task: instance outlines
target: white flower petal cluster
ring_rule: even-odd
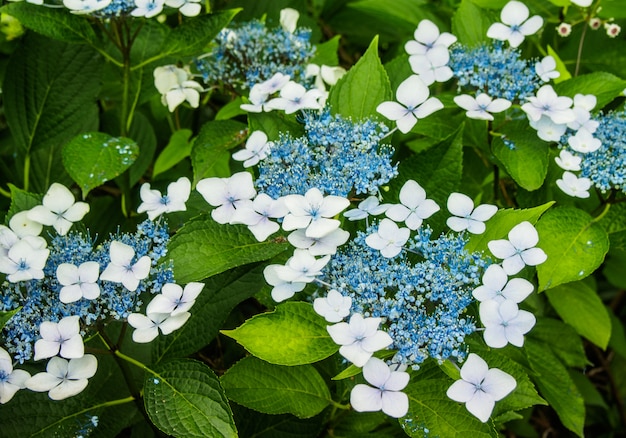
[[[379,215],[385,212],[390,206],[390,204],[380,204],[379,199],[375,196],[370,196],[359,203],[356,209],[349,210],[344,213],[344,217],[348,218],[349,220],[354,221],[368,218],[370,215],[375,216]]]
[[[468,118],[493,121],[495,119],[491,113],[498,113],[506,110],[511,107],[511,102],[505,99],[498,98],[493,99],[485,93],[480,93],[475,98],[469,95],[459,95],[454,97],[454,102],[460,107],[466,110],[466,115]]]
[[[474,289],[472,293],[475,299],[481,302],[491,300],[500,303],[507,300],[516,303],[520,303],[530,295],[534,291],[534,286],[528,280],[521,278],[513,278],[509,280],[507,274],[503,268],[499,265],[492,264],[486,270],[482,278],[482,285]]]
[[[110,245],[110,262],[100,276],[100,279],[116,283],[122,283],[124,287],[130,291],[136,291],[140,281],[148,277],[151,265],[151,259],[147,255],[140,258],[134,263],[135,252],[134,248],[119,241],[112,241]]]
[[[150,183],[145,183],[141,186],[140,195],[142,202],[137,209],[138,213],[147,212],[150,220],[154,220],[163,213],[167,213],[179,211],[186,211],[186,203],[190,195],[191,187],[191,181],[186,177],[180,177],[177,181],[169,184],[167,188],[167,194],[163,195],[157,190],[151,189]]]
[[[331,86],[335,85],[341,77],[342,77],[346,74],[346,70],[342,67],[338,66],[330,66],[324,65],[310,64],[306,66],[305,77],[313,77],[315,81],[315,87],[322,92],[326,92],[326,85]]]
[[[82,263],[78,266],[68,263],[63,263],[58,266],[56,271],[57,279],[62,286],[59,296],[60,301],[64,303],[70,303],[75,302],[83,298],[90,300],[97,299],[100,295],[100,288],[97,283],[100,268],[99,263],[92,261]]]
[[[573,172],[565,171],[561,179],[557,179],[556,182],[557,186],[565,193],[570,196],[580,198],[590,198],[591,179],[584,177],[578,177]]]
[[[342,321],[345,317],[349,315],[352,303],[351,297],[343,295],[335,289],[331,289],[325,297],[316,298],[313,303],[314,310],[321,316],[323,316],[327,322],[336,323]]]
[[[112,0],[63,0],[63,5],[70,10],[71,13],[79,15],[92,13],[100,10],[105,8],[110,5]]]
[[[269,141],[267,135],[261,131],[254,131],[249,137],[245,145],[245,149],[235,152],[232,156],[233,159],[237,161],[243,161],[243,166],[246,168],[256,165],[260,161],[266,158],[270,152],[271,147],[273,146],[273,142]]]
[[[448,64],[450,56],[448,49],[457,39],[455,36],[447,32],[440,33],[438,28],[431,20],[421,20],[414,33],[414,40],[408,41],[405,45],[405,50],[409,55],[409,63],[413,72],[420,77],[426,85],[430,85],[435,82],[446,82],[454,75]]]
[[[567,124],[563,123],[559,124],[553,122],[551,118],[545,115],[541,115],[540,119],[537,121],[530,120],[529,123],[532,128],[536,130],[539,138],[547,142],[558,142],[565,133],[567,129]]]
[[[535,266],[545,262],[547,256],[542,249],[536,247],[539,240],[538,233],[532,224],[528,221],[524,221],[512,228],[508,234],[508,240],[502,239],[488,242],[488,247],[495,257],[503,259],[502,266],[507,275],[514,275],[521,271],[526,265]]]
[[[591,119],[591,112],[595,107],[597,103],[597,99],[595,95],[591,94],[587,95],[579,94],[575,94],[573,101],[573,110],[575,117],[574,121],[567,124],[567,127],[576,131],[585,130],[592,134],[596,131],[599,125],[599,122]]]
[[[575,115],[572,109],[573,99],[563,96],[558,96],[551,85],[543,85],[537,92],[535,96],[527,98],[528,102],[522,105],[522,109],[527,115],[530,120],[537,123],[543,115],[547,116],[556,124],[566,124],[575,121]]]
[[[295,31],[299,17],[299,13],[296,9],[290,8],[285,8],[280,10],[280,16],[279,21],[282,28],[287,32],[292,33]]]
[[[211,206],[217,207],[211,213],[212,218],[217,222],[221,224],[231,223],[236,209],[255,197],[256,193],[251,173],[245,172],[239,172],[228,178],[223,178],[213,177],[200,180],[195,188]]]
[[[250,103],[245,103],[240,105],[241,109],[248,112],[259,113],[265,111],[272,111],[272,109],[266,105],[268,101],[269,96],[281,90],[286,84],[290,82],[290,76],[279,73],[275,73],[271,78],[263,82],[255,84],[251,89],[248,99]]]
[[[260,193],[252,200],[244,200],[239,203],[230,221],[231,224],[245,224],[259,242],[264,241],[272,234],[276,232],[280,229],[280,225],[269,218],[283,218],[288,212],[283,198],[275,199],[264,193]]]
[[[205,284],[198,282],[190,282],[183,289],[180,285],[173,283],[168,283],[163,286],[160,293],[154,296],[146,309],[147,314],[156,313],[167,313],[173,316],[189,311],[194,304],[196,299],[199,295]]]
[[[84,390],[88,383],[88,379],[95,375],[97,368],[97,361],[95,356],[87,354],[79,358],[70,359],[69,361],[57,356],[51,358],[47,365],[46,372],[39,373],[26,380],[25,385],[28,389],[38,392],[48,392],[48,396],[53,400],[62,400],[72,396],[76,395]]]
[[[201,0],[165,0],[165,5],[174,8],[178,9],[181,14],[188,17],[198,16],[202,10],[202,4]]]
[[[25,382],[32,376],[26,371],[13,368],[13,364],[10,356],[7,351],[0,347],[0,404],[4,404],[10,401],[18,390],[26,388]]]
[[[296,82],[290,81],[282,87],[278,97],[271,100],[264,104],[264,109],[277,110],[282,110],[287,114],[291,114],[304,109],[311,109],[318,110],[324,106],[320,103],[320,98],[325,97],[323,93],[319,89],[315,88],[308,90],[302,85]]]
[[[44,225],[53,226],[57,233],[61,235],[66,235],[73,223],[82,219],[89,210],[89,205],[84,202],[76,202],[73,194],[68,188],[58,183],[53,183],[44,196],[42,202],[43,205],[37,206],[28,211],[28,218],[39,223]]]
[[[548,82],[552,79],[560,78],[560,73],[556,69],[556,60],[551,56],[546,56],[535,64],[535,72],[543,82]]]
[[[284,230],[289,231],[300,229],[306,229],[305,236],[313,238],[320,238],[339,228],[340,221],[332,217],[340,213],[348,207],[350,203],[348,199],[341,197],[332,195],[324,196],[320,190],[316,188],[311,188],[303,195],[288,195],[283,198],[289,212],[284,218],[282,226]]]
[[[335,343],[341,346],[338,353],[358,367],[363,367],[372,356],[374,352],[378,351],[387,347],[393,343],[392,339],[386,332],[377,329],[381,322],[381,318],[363,318],[362,314],[354,313],[351,317],[348,323],[342,322],[327,327],[327,330]]]
[[[408,240],[410,236],[410,230],[407,228],[399,228],[396,223],[389,219],[385,218],[380,222],[376,233],[368,235],[365,240],[366,244],[372,248],[381,251],[381,255],[387,258],[393,258],[401,252],[404,245]]]
[[[453,34],[446,32],[441,33],[436,25],[430,20],[425,19],[420,21],[414,33],[414,39],[407,42],[404,47],[408,55],[425,55],[431,50],[436,47],[442,47],[447,48],[457,41],[457,38]]]
[[[134,0],[136,8],[131,11],[131,15],[135,17],[141,17],[150,18],[159,15],[162,11],[165,4],[165,0]]]
[[[481,321],[485,328],[483,332],[483,336],[487,345],[493,348],[500,348],[505,347],[509,343],[518,347],[523,346],[524,340],[524,335],[534,327],[536,320],[533,314],[527,311],[520,310],[517,305],[513,300],[505,300],[501,302],[494,300],[487,300],[480,303],[479,312]]]
[[[417,230],[425,220],[441,209],[435,201],[426,198],[426,192],[415,180],[408,180],[402,187],[399,194],[400,204],[391,205],[385,212],[386,216],[396,222],[404,222],[409,229]]]
[[[191,79],[190,73],[186,69],[179,68],[174,65],[168,65],[155,68],[154,73],[154,85],[162,96],[162,103],[167,106],[169,111],[172,112],[180,105],[184,102],[188,102],[191,107],[196,108],[199,106],[200,94],[204,88],[198,83]],[[140,0],[149,3],[154,3],[150,0]],[[162,4],[164,0],[157,0]]]
[[[514,378],[501,370],[496,368],[489,369],[487,364],[484,360],[474,353],[470,353],[460,371],[461,379],[454,382],[447,390],[447,396],[455,401],[464,403],[469,412],[483,422],[487,422],[492,412],[496,402],[502,399],[514,390],[517,386]]]
[[[296,230],[289,234],[288,241],[296,248],[308,250],[312,256],[330,255],[335,254],[338,247],[346,243],[350,236],[350,233],[339,228],[319,238],[314,238],[306,236],[306,231],[303,229]]]
[[[269,285],[273,286],[271,293],[272,299],[277,302],[281,302],[294,296],[295,293],[303,290],[307,283],[305,282],[293,282],[284,280],[280,277],[278,268],[282,267],[283,265],[273,264],[266,267],[263,272],[265,279]]]
[[[0,272],[6,274],[8,281],[14,283],[36,279],[40,279],[44,278],[43,268],[45,267],[50,251],[45,248],[46,241],[40,237],[27,236],[16,241],[8,248],[0,248]],[[4,237],[10,239],[12,237],[6,228],[4,233]]]
[[[533,16],[529,18],[530,13],[528,8],[524,3],[517,1],[510,1],[504,7],[501,12],[500,18],[502,22],[495,23],[490,26],[486,34],[490,38],[502,41],[508,41],[511,47],[517,47],[524,41],[525,37],[535,34],[543,25],[543,18],[537,15]]]
[[[453,230],[457,232],[465,230],[473,234],[481,234],[486,230],[485,222],[495,215],[498,209],[495,205],[483,204],[474,208],[474,204],[471,198],[461,193],[453,193],[448,197],[447,204],[447,208],[454,216],[447,219],[447,225]]]
[[[562,149],[558,157],[555,157],[555,161],[560,168],[564,170],[573,171],[581,171],[581,166],[582,159],[572,154],[568,150]]]
[[[68,359],[81,358],[84,354],[84,346],[82,337],[80,331],[79,316],[70,316],[62,319],[57,323],[55,322],[45,321],[40,324],[40,332],[41,338],[35,342],[34,348],[35,352],[34,357],[35,361],[59,355]]]
[[[603,145],[600,140],[593,137],[594,135],[585,129],[579,129],[575,135],[569,137],[567,141],[570,147],[575,151],[584,154],[596,151]]]

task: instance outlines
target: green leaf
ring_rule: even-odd
[[[333,38],[320,44],[317,44],[315,54],[309,62],[311,64],[323,65],[332,66],[337,66],[339,63],[338,55],[337,54],[341,37],[340,35],[335,35]]]
[[[230,270],[212,277],[205,281],[205,287],[196,300],[190,317],[184,326],[169,335],[160,337],[154,342],[153,357],[154,362],[159,362],[167,358],[184,357],[196,352],[209,343],[215,336],[224,321],[236,305],[258,293],[265,284],[261,266],[251,269],[247,266]]]
[[[231,411],[218,379],[210,368],[199,362],[188,359],[178,359],[160,365],[154,369],[152,373],[147,373],[144,382],[144,405],[151,420],[161,431],[175,436],[194,437],[236,437],[237,433]]]
[[[291,120],[287,119],[276,111],[272,112],[254,113],[248,114],[249,132],[251,133],[258,130],[264,132],[267,136],[269,141],[273,141],[278,140],[280,134],[288,132],[293,139],[304,135],[304,129],[302,125]]]
[[[169,243],[168,254],[174,262],[174,270],[177,281],[183,283],[194,281],[199,281],[238,266],[269,259],[287,249],[289,245],[281,238],[271,238],[263,242],[258,242],[249,230],[243,225],[232,225],[226,226],[216,223],[210,216],[202,215],[186,223],[172,238]]]
[[[624,358],[626,358],[626,331],[622,322],[613,312],[610,308],[609,313],[611,320],[612,331],[610,340],[608,345],[618,354]]]
[[[575,77],[563,82],[556,84],[554,88],[558,95],[573,97],[578,93],[595,95],[597,98],[596,110],[601,109],[615,98],[621,95],[626,85],[626,81],[609,73],[603,72],[595,72]]]
[[[191,157],[194,174],[194,186],[200,180],[204,178],[218,176],[216,173],[216,166],[222,158],[229,158],[231,149],[243,142],[247,135],[246,125],[242,123],[232,120],[214,120],[204,124],[194,142],[191,153]]]
[[[301,418],[309,418],[319,413],[330,404],[331,396],[325,382],[315,368],[311,365],[286,366],[270,364],[255,357],[249,356],[236,363],[222,376],[220,380],[227,396],[231,400],[246,407],[268,414],[280,414],[289,413]]]
[[[554,79],[555,84],[571,79],[572,77],[567,68],[557,53],[549,44],[547,50],[548,55],[554,58],[556,62],[556,70],[560,73],[559,77]]]
[[[392,92],[387,74],[378,56],[378,37],[374,37],[368,49],[355,65],[332,87],[328,100],[332,113],[341,115],[345,117],[351,117],[356,121],[370,117],[379,117],[376,109],[379,104],[392,99]]]
[[[324,422],[319,416],[306,419],[300,419],[290,414],[276,415],[266,415],[234,403],[231,405],[240,437],[269,438],[317,438],[321,432]]]
[[[9,61],[3,87],[3,94],[7,121],[12,133],[17,147],[25,154],[38,149],[44,149],[59,153],[60,147],[74,136],[94,126],[98,119],[98,108],[96,104],[96,96],[99,90],[102,64],[96,53],[87,46],[64,43],[48,39],[33,33],[25,36]],[[48,169],[48,174],[59,171],[55,169]],[[8,6],[22,6],[21,3]],[[40,9],[49,9],[38,6],[34,7]]]
[[[82,43],[86,42],[93,43],[96,39],[96,35],[89,23],[84,17],[69,13],[65,8],[51,8],[23,2],[8,4],[0,8],[0,13],[5,13],[19,20],[21,24],[30,29],[45,36],[53,39],[70,43]]]
[[[488,423],[483,423],[467,411],[464,404],[455,402],[446,396],[446,392],[452,383],[450,379],[440,378],[434,379],[412,379],[404,391],[409,396],[409,412],[400,422],[406,434],[412,437],[422,437],[428,435],[450,438],[461,438],[468,437],[477,438],[498,437],[497,431]],[[429,432],[425,433],[425,427]]]
[[[131,187],[137,183],[143,176],[152,163],[156,149],[157,143],[157,139],[151,123],[143,114],[136,112],[132,121],[132,125],[128,135],[139,147],[139,152],[138,156],[129,169],[129,179]]]
[[[190,155],[192,148],[192,144],[189,140],[192,134],[192,131],[188,129],[182,129],[173,133],[167,145],[157,158],[154,164],[152,176],[155,177],[159,174],[168,170]]]
[[[552,350],[562,362],[571,367],[584,368],[590,363],[587,360],[582,340],[577,334],[573,328],[560,320],[543,317],[537,317],[537,322],[527,336],[540,341],[551,346]]]
[[[63,163],[67,171],[82,189],[83,199],[94,188],[120,175],[133,164],[139,153],[139,148],[133,140],[122,137],[113,137],[107,134],[99,132],[92,132],[77,136],[64,146],[62,153]]]
[[[538,246],[544,250],[548,257],[545,263],[537,266],[537,270],[539,281],[539,291],[555,287],[561,284],[582,279],[590,274],[598,268],[604,259],[609,247],[609,242],[607,233],[601,226],[594,222],[592,217],[584,211],[571,207],[564,206],[553,209],[546,213],[537,223],[536,228],[540,237]]]
[[[534,224],[539,220],[540,216],[554,204],[553,201],[536,207],[527,209],[509,209],[499,210],[490,220],[486,222],[486,230],[483,234],[475,235],[471,235],[468,242],[465,247],[469,251],[488,251],[487,242],[499,239],[506,239],[508,234],[514,226],[524,221],[528,221]],[[539,246],[543,248],[540,240]]]
[[[547,344],[527,339],[524,350],[525,350],[531,367],[537,374],[535,380],[542,396],[549,402],[556,412],[564,426],[582,438],[585,415],[585,408],[583,398],[564,365],[554,354]]]
[[[0,330],[3,328],[12,317],[14,315],[21,310],[22,307],[19,307],[15,309],[10,311],[0,311]]]
[[[602,301],[594,289],[583,282],[579,281],[555,287],[546,291],[547,296],[551,304],[564,322],[570,325],[582,336],[586,338],[601,348],[606,350],[611,334],[611,321],[608,313]]]
[[[240,105],[244,103],[243,97],[238,97],[223,106],[218,111],[215,116],[215,120],[224,120],[231,119],[239,115],[247,114],[247,112],[241,109]]]
[[[7,224],[13,215],[22,211],[28,210],[42,203],[43,195],[36,194],[27,192],[11,184],[9,184],[11,195],[11,204],[5,219]]]
[[[470,0],[463,0],[452,18],[452,33],[457,37],[459,42],[470,47],[475,46],[484,41],[487,41],[487,30],[491,24],[491,20],[486,15],[483,10],[478,7]]]
[[[505,135],[505,139],[513,143],[508,145],[503,142],[503,137],[495,137],[492,144],[492,150],[495,156],[500,160],[511,177],[522,187],[527,190],[532,191],[541,187],[547,174],[549,161],[549,150],[548,143],[538,138],[535,131],[528,129],[528,122],[524,120],[517,120],[509,123],[502,130]]]
[[[312,304],[299,302],[287,302],[276,306],[275,311],[258,315],[248,320],[241,326],[233,330],[225,330],[221,332],[234,339],[251,353],[261,359],[274,364],[292,366],[312,363],[323,359],[338,351],[338,347],[330,337],[326,329],[326,322],[313,309]]]

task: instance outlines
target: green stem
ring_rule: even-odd
[[[30,164],[31,160],[30,153],[25,154],[24,163],[24,190],[28,192],[29,186],[29,182]]]
[[[607,202],[603,207],[602,211],[597,216],[593,218],[592,223],[599,222],[608,212],[612,204],[609,202]]]
[[[331,399],[330,402],[330,404],[334,407],[332,408],[338,409],[347,410],[351,409],[351,406],[348,404],[342,404],[335,401]]]
[[[126,355],[118,350],[114,350],[113,353],[116,357],[122,360],[134,365],[139,368],[153,375],[158,376],[154,371],[141,362],[131,357]]]
[[[5,190],[0,187],[0,195],[7,197],[7,198],[11,198],[11,196],[10,192]]]
[[[582,34],[579,42],[578,51],[576,61],[575,69],[574,73],[574,77],[578,76],[582,54],[583,47],[588,25],[584,24]]]

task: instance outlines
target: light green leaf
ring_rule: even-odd
[[[582,438],[583,433],[585,414],[585,408],[582,396],[565,367],[552,351],[548,345],[528,338],[524,350],[525,350],[531,367],[537,374],[535,380],[542,396],[546,399],[555,410],[564,426]]]
[[[571,207],[558,207],[547,212],[537,223],[536,228],[540,237],[538,246],[544,250],[548,257],[544,263],[537,266],[537,270],[539,281],[539,291],[555,287],[561,284],[582,279],[592,273],[602,263],[609,247],[609,241],[607,233],[601,226],[594,222],[592,217],[584,211]]]
[[[609,315],[602,301],[594,289],[583,282],[580,281],[568,283],[545,291],[551,304],[564,322],[570,325],[582,336],[586,338],[601,348],[606,350],[611,334],[611,323]]]
[[[0,330],[3,328],[12,317],[14,315],[21,310],[22,307],[19,307],[15,309],[10,311],[0,311]]]
[[[333,38],[320,44],[317,44],[315,54],[309,62],[311,64],[334,66],[338,66],[339,62],[337,53],[339,48],[339,44],[341,37],[340,35],[335,35]]]
[[[12,184],[8,184],[11,192],[11,204],[5,219],[7,225],[14,214],[23,211],[29,210],[37,205],[41,205],[42,201],[43,195],[36,194],[27,192],[17,187]]]
[[[237,437],[237,432],[229,405],[218,379],[210,368],[199,362],[188,359],[176,359],[160,365],[154,369],[152,373],[147,373],[144,382],[144,405],[151,420],[159,429],[168,434],[180,437]]]
[[[452,33],[457,37],[459,42],[471,47],[479,44],[487,40],[487,30],[491,24],[491,20],[486,15],[483,10],[478,7],[470,0],[463,0],[452,18]]]
[[[287,249],[288,245],[283,238],[270,238],[263,242],[258,242],[249,230],[244,225],[232,225],[226,226],[216,223],[210,216],[202,215],[186,223],[171,239],[168,248],[168,254],[174,262],[174,270],[177,281],[183,283],[194,281],[199,281],[238,266],[269,259]]]
[[[609,73],[600,71],[578,76],[562,82],[555,85],[555,90],[559,95],[573,97],[578,93],[595,95],[597,98],[596,110],[601,109],[615,98],[621,95],[626,85],[626,81]]]
[[[332,87],[328,100],[332,113],[341,115],[345,117],[351,117],[356,121],[370,117],[379,117],[376,109],[379,104],[393,99],[389,80],[378,56],[378,37],[375,36],[366,52],[352,68]]]
[[[274,364],[292,366],[312,363],[323,359],[338,351],[338,347],[327,332],[325,320],[314,311],[311,304],[299,302],[287,302],[276,306],[275,311],[258,315],[248,320],[241,326],[233,330],[223,330],[222,333],[234,339],[246,348],[249,352],[263,360]]]
[[[67,171],[81,188],[84,197],[94,188],[120,175],[133,164],[139,154],[139,148],[133,140],[122,137],[113,137],[107,134],[99,132],[92,132],[77,136],[64,146],[62,153],[63,163]]]
[[[209,177],[222,176],[216,174],[216,167],[221,161],[224,158],[228,159],[230,155],[230,150],[244,141],[247,135],[246,125],[242,123],[232,120],[214,120],[204,124],[194,142],[191,152],[191,157],[194,174],[194,186],[201,179]]]
[[[168,170],[190,155],[192,148],[192,144],[189,140],[192,134],[192,131],[188,129],[182,129],[173,133],[167,145],[157,158],[154,165],[152,174],[153,178],[162,173]]]
[[[552,350],[563,363],[570,367],[585,368],[589,363],[586,357],[582,340],[572,327],[557,319],[548,318],[539,316],[535,325],[532,330],[526,336],[535,339],[551,346]]]
[[[227,103],[219,109],[215,116],[215,120],[226,120],[231,119],[239,115],[247,114],[247,112],[239,107],[244,103],[243,97],[238,97],[233,100]]]
[[[227,396],[231,400],[246,407],[268,414],[280,414],[289,413],[301,418],[309,418],[319,413],[330,404],[331,396],[325,382],[315,368],[311,365],[286,366],[270,364],[255,357],[249,356],[236,363],[222,376],[220,380]]]
[[[304,136],[304,129],[302,125],[284,117],[276,111],[271,112],[253,113],[248,114],[249,132],[251,133],[258,130],[264,132],[267,136],[269,141],[274,141],[278,139],[281,133],[288,133],[293,138]]]
[[[556,70],[560,73],[559,77],[554,79],[554,83],[557,84],[563,82],[572,78],[572,77],[567,68],[557,53],[549,44],[547,48],[548,55],[553,57],[556,62]]]

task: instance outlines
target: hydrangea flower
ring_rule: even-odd
[[[409,63],[413,72],[428,86],[436,82],[446,82],[454,75],[448,64],[450,57],[449,50],[445,47],[440,45],[432,48],[422,55],[411,55],[409,58]]]
[[[76,395],[84,390],[88,383],[88,379],[95,375],[97,368],[97,361],[95,356],[87,354],[82,357],[72,359],[68,361],[59,357],[52,357],[48,363],[46,368],[46,372],[39,373],[33,376],[25,382],[26,387],[32,391],[41,392],[48,392],[48,396],[53,400],[62,400],[72,396]]]
[[[359,367],[363,367],[372,356],[374,352],[385,348],[394,342],[387,333],[378,329],[381,322],[381,318],[363,318],[362,314],[355,313],[351,317],[348,323],[342,322],[327,327],[327,330],[335,343],[341,346],[338,353]]]
[[[555,124],[566,124],[575,120],[575,115],[571,108],[573,101],[570,97],[558,96],[551,85],[544,85],[537,91],[536,96],[526,98],[528,102],[522,105],[522,109],[528,116],[531,121],[538,122],[542,115],[549,117]]]
[[[567,124],[558,124],[553,122],[551,118],[545,115],[541,115],[540,119],[537,121],[530,120],[529,124],[533,129],[537,130],[537,134],[539,138],[547,142],[560,141],[562,136],[564,135],[567,129]]]
[[[201,12],[202,8],[201,0],[165,0],[165,5],[174,8],[178,9],[182,15],[189,17],[197,16]]]
[[[543,25],[543,18],[537,15],[533,16],[529,18],[529,10],[526,5],[518,1],[510,1],[503,8],[500,16],[502,23],[495,23],[490,26],[487,32],[487,37],[503,41],[508,41],[511,47],[517,48],[523,41],[525,37],[536,33]]]
[[[7,279],[13,283],[35,279],[40,279],[44,278],[44,274],[43,269],[46,264],[50,251],[44,248],[31,245],[31,240],[26,239],[22,239],[11,246],[8,250],[6,256],[0,257],[0,272],[7,274]],[[39,241],[34,241],[35,244],[40,245]]]
[[[151,263],[150,257],[144,255],[134,263],[132,262],[135,255],[135,250],[130,246],[119,241],[113,241],[110,245],[110,262],[100,276],[100,280],[110,281],[116,283],[121,283],[130,291],[135,291],[139,284],[140,280],[144,279],[149,275]]]
[[[56,272],[57,279],[62,286],[59,296],[60,301],[64,303],[71,303],[79,300],[82,298],[92,300],[100,296],[100,288],[97,282],[99,275],[100,266],[98,262],[92,261],[88,261],[77,266],[73,264],[63,263],[58,266]]]
[[[317,276],[321,274],[322,268],[327,264],[330,259],[330,255],[324,256],[318,259],[313,256],[309,251],[301,249],[296,249],[292,257],[288,259],[285,265],[277,265],[275,271],[278,277],[283,281],[293,283],[308,283],[314,281]]]
[[[89,204],[82,202],[76,202],[74,196],[71,191],[64,186],[58,183],[53,183],[44,196],[42,201],[42,205],[34,207],[28,212],[28,218],[44,225],[53,226],[57,233],[61,235],[66,235],[73,223],[82,219],[89,210]]]
[[[338,228],[340,224],[339,220],[332,218],[348,207],[350,203],[348,199],[333,195],[325,196],[316,188],[311,188],[303,195],[289,195],[284,198],[285,204],[290,212],[284,217],[282,226],[284,230],[289,231],[297,229],[306,229],[305,236],[315,238],[320,238]]]
[[[146,312],[148,315],[156,313],[168,313],[173,316],[175,316],[180,313],[187,312],[194,304],[196,299],[204,287],[204,283],[196,282],[190,282],[183,289],[180,285],[173,283],[168,283],[163,286],[161,293],[154,296],[146,308]]]
[[[557,186],[565,193],[570,196],[580,198],[589,198],[590,196],[589,190],[591,186],[591,179],[583,177],[579,178],[573,172],[565,171],[561,179],[557,179],[556,182]]]
[[[486,228],[484,222],[488,220],[495,215],[498,209],[495,205],[483,204],[475,208],[472,199],[466,195],[459,193],[453,193],[448,197],[447,204],[447,208],[454,216],[447,219],[447,225],[454,231],[459,232],[466,229],[473,234],[482,234]]]
[[[479,301],[483,301],[492,300],[498,303],[508,300],[518,304],[525,299],[533,292],[534,288],[532,284],[527,280],[522,278],[513,278],[509,280],[507,274],[500,265],[492,264],[487,269],[483,275],[482,280],[482,285],[476,288],[472,293],[474,297]]]
[[[79,316],[69,316],[60,320],[58,323],[47,321],[42,322],[40,326],[40,334],[41,338],[35,342],[35,361],[58,355],[68,359],[79,358],[84,355],[84,346],[82,337],[80,334]]]
[[[137,343],[149,343],[158,336],[159,330],[165,335],[169,334],[183,326],[191,315],[189,312],[184,311],[175,314],[167,313],[148,313],[147,316],[139,313],[133,313],[128,316],[128,322],[134,329],[132,336],[133,341]]]
[[[555,157],[555,161],[560,168],[564,170],[577,171],[581,170],[581,163],[582,159],[572,154],[568,150],[562,149],[558,157]]]
[[[340,78],[346,74],[346,70],[342,67],[338,66],[319,65],[315,64],[309,64],[306,68],[305,76],[308,78],[313,78],[315,82],[314,83],[316,88],[324,92],[326,91],[326,85],[332,86],[336,84]]]
[[[244,201],[239,204],[232,217],[230,223],[236,224],[239,223],[247,225],[249,229],[258,241],[264,241],[272,234],[278,231],[281,227],[275,222],[270,220],[270,218],[282,218],[288,213],[288,209],[284,202],[284,198],[273,199],[268,195],[264,193],[260,193],[251,201]]]
[[[63,0],[63,4],[66,8],[70,9],[70,12],[80,15],[85,14],[89,14],[101,10],[105,8],[111,4],[112,0]]]
[[[351,221],[354,221],[368,218],[370,214],[371,215],[376,216],[381,214],[385,212],[390,206],[390,204],[380,204],[379,199],[375,196],[370,196],[359,203],[356,209],[354,209],[344,212],[343,215]]]
[[[485,93],[480,93],[475,98],[469,95],[459,95],[454,97],[454,102],[460,107],[466,110],[466,116],[469,118],[481,120],[495,120],[491,113],[498,113],[510,108],[511,102],[507,100],[498,98],[497,99],[493,99]]]
[[[25,383],[31,376],[27,371],[13,368],[12,360],[7,351],[0,347],[0,404],[4,404],[10,401],[18,390],[26,388]]]
[[[501,348],[505,346],[509,343],[518,347],[522,347],[524,342],[524,335],[534,327],[536,320],[533,314],[524,310],[520,310],[515,302],[511,300],[507,300],[500,302],[493,300],[488,300],[480,303],[479,311],[481,321],[485,328],[482,334],[487,345],[493,348]]]
[[[217,207],[211,213],[212,218],[217,222],[221,224],[229,223],[232,219],[236,209],[246,201],[255,197],[256,191],[253,184],[252,175],[247,172],[239,172],[228,178],[221,178],[213,177],[200,180],[197,184],[196,189],[210,205]]]
[[[280,16],[279,21],[283,29],[288,32],[292,34],[295,32],[297,24],[299,17],[299,13],[296,9],[290,8],[284,8],[280,10]]]
[[[396,222],[404,222],[409,229],[414,230],[418,229],[424,220],[436,213],[440,208],[435,201],[426,198],[426,192],[415,180],[408,180],[402,187],[399,194],[400,204],[391,205],[385,212],[386,216]]]
[[[544,262],[548,258],[543,250],[535,247],[539,241],[539,237],[537,232],[533,225],[528,221],[524,221],[512,228],[508,234],[508,240],[501,239],[488,242],[488,247],[493,254],[498,258],[503,259],[502,266],[504,270],[508,275],[512,275],[516,274],[523,269],[525,265],[535,266]]]
[[[28,217],[30,210],[15,213],[9,221],[9,225],[10,229],[14,232],[17,237],[21,239],[27,236],[39,236],[43,229],[43,225],[39,222],[33,220]]]
[[[320,315],[324,317],[327,322],[336,323],[341,321],[350,314],[350,310],[352,303],[352,298],[345,296],[332,288],[325,297],[316,298],[313,303],[314,310]]]
[[[410,230],[407,228],[399,228],[396,223],[388,219],[383,219],[379,224],[378,228],[376,233],[368,235],[365,240],[368,246],[372,248],[380,251],[384,258],[391,258],[401,253],[403,247],[410,237]]]
[[[167,195],[162,195],[158,190],[150,189],[150,183],[145,183],[141,186],[140,195],[142,202],[137,209],[138,213],[147,212],[150,220],[154,220],[163,213],[167,213],[179,211],[186,211],[186,203],[190,195],[191,187],[191,183],[187,177],[180,177],[177,181],[169,184],[167,190]]]
[[[602,142],[598,139],[593,137],[593,135],[587,130],[582,129],[577,131],[575,135],[569,137],[567,141],[572,150],[585,154],[596,151],[602,146]]]
[[[245,149],[235,152],[232,156],[233,159],[237,161],[243,161],[243,166],[247,168],[255,165],[262,160],[268,155],[273,144],[273,142],[269,141],[266,134],[261,131],[254,131],[249,137],[245,145]]]
[[[319,102],[320,97],[322,97],[322,93],[316,88],[308,90],[302,85],[295,82],[289,82],[280,90],[279,97],[271,100],[265,104],[265,108],[282,110],[287,114],[291,114],[300,110],[307,109],[321,109],[322,107]]]
[[[301,229],[296,230],[289,234],[288,241],[296,248],[308,250],[310,254],[314,256],[327,255],[331,255],[336,253],[338,247],[346,243],[350,236],[350,233],[339,228],[319,238],[313,238],[306,236],[305,230]]]
[[[279,274],[278,271],[283,265],[272,264],[274,265],[267,265],[263,272],[266,282],[272,286],[271,295],[273,300],[277,302],[281,302],[292,297],[295,293],[303,290],[307,283],[305,282],[293,282],[284,280]]]
[[[438,27],[430,20],[424,19],[419,22],[418,26],[414,32],[414,39],[407,42],[404,47],[408,55],[424,55],[435,47],[442,46],[446,49],[456,42],[457,38],[453,34],[446,32],[440,33]]]
[[[130,14],[135,17],[141,17],[150,18],[155,16],[161,13],[166,0],[134,0],[136,8],[132,10]]]
[[[548,82],[552,79],[560,78],[560,73],[556,69],[556,60],[551,56],[546,56],[535,64],[535,71],[540,78],[544,82]]]

